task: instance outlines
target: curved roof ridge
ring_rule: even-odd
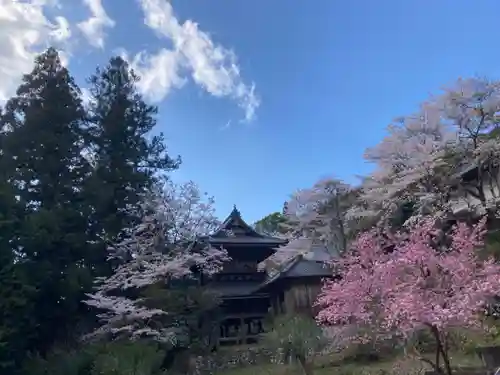
[[[284,239],[263,234],[262,234],[257,231],[250,225],[244,221],[239,210],[237,208],[234,204],[233,209],[226,219],[224,220],[216,231],[207,237],[212,240],[223,239],[233,239],[237,240],[239,238],[245,239],[250,242],[252,238],[260,242],[267,242],[280,244],[286,242]]]

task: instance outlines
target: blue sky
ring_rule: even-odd
[[[229,68],[234,64],[239,69],[231,71],[232,83],[227,90],[220,86],[209,87],[213,77],[194,78],[193,71],[184,67],[178,74],[178,82],[163,81],[171,89],[157,101],[160,111],[158,130],[165,132],[171,152],[182,156],[184,163],[174,177],[178,181],[193,179],[205,190],[216,197],[218,214],[223,218],[235,203],[249,223],[281,208],[283,203],[295,189],[309,186],[319,178],[332,175],[354,183],[357,175],[367,174],[371,168],[363,159],[364,148],[374,145],[383,137],[386,126],[394,117],[410,113],[430,94],[459,77],[478,75],[498,78],[500,54],[497,44],[499,34],[497,26],[500,1],[440,1],[354,0],[348,1],[324,0],[312,2],[272,1],[173,0],[172,5],[174,18],[181,24],[189,20],[198,24],[197,32],[204,32],[221,54],[232,50],[235,58],[220,64]],[[72,36],[64,41],[70,57],[69,67],[83,85],[83,78],[112,54],[126,52],[130,58],[141,51],[150,58],[161,49],[175,50],[178,41],[151,26],[158,21],[158,14],[151,11],[149,24],[145,23],[143,2],[161,0],[102,0],[101,5],[111,23],[101,29],[104,44],[100,47],[88,39],[77,24],[83,22],[93,0],[61,2],[63,6],[42,9],[44,16],[54,24],[59,13],[67,20]],[[260,102],[251,121],[242,121],[249,110],[244,103],[257,98]],[[166,64],[156,67],[156,72],[170,71],[170,55],[165,53]],[[160,79],[152,79],[145,92],[153,92]],[[255,97],[248,91],[255,84]],[[244,88],[239,97],[235,87]]]

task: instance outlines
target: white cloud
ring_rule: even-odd
[[[155,53],[142,52],[130,58],[131,65],[141,77],[140,90],[152,100],[160,101],[168,95],[172,89],[183,87],[186,81],[186,73],[198,85],[211,95],[233,99],[245,111],[245,120],[252,120],[260,103],[255,93],[255,84],[246,84],[241,77],[236,57],[233,51],[215,43],[206,32],[200,30],[197,24],[190,20],[180,23],[174,14],[169,0],[138,0],[144,13],[144,23],[160,37],[172,43],[173,49],[162,48]],[[23,74],[28,72],[32,69],[34,57],[50,45],[63,49],[61,56],[63,63],[68,64],[69,54],[63,51],[68,48],[72,30],[67,20],[61,13],[61,7],[57,0],[0,0],[0,102],[4,101],[13,94]],[[91,17],[76,25],[92,46],[104,48],[105,30],[115,27],[115,21],[108,16],[100,0],[82,0],[90,11]]]
[[[0,0],[0,102],[4,101],[12,95],[22,75],[31,70],[35,55],[52,43],[59,45],[67,41],[71,34],[67,20],[63,16],[56,17],[53,22],[47,18],[45,11],[50,8],[58,10],[58,3],[53,0],[26,0],[21,2],[14,0]]]
[[[115,21],[108,16],[102,4],[101,0],[83,0],[83,1],[90,11],[91,15],[88,19],[82,22],[77,25],[92,46],[99,48],[104,48],[105,28],[113,28],[115,25]]]
[[[71,36],[71,30],[67,19],[61,16],[54,17],[57,25],[57,27],[51,32],[50,36],[56,41],[60,42],[68,40]]]
[[[170,2],[166,0],[138,0],[144,12],[146,25],[156,32],[159,37],[169,40],[174,44],[174,51],[162,49],[155,55],[147,55],[142,54],[134,60],[132,66],[141,73],[144,78],[140,86],[143,92],[152,99],[159,101],[164,98],[173,87],[177,87],[183,83],[179,75],[179,70],[183,68],[189,71],[195,83],[212,95],[219,97],[229,97],[236,101],[245,112],[245,120],[249,121],[253,119],[260,102],[255,93],[255,84],[248,85],[243,82],[237,63],[235,54],[230,50],[214,43],[206,32],[201,31],[195,22],[188,20],[181,24],[175,16]]]
[[[179,54],[175,51],[165,49],[161,49],[158,53],[152,55],[142,52],[136,55],[131,59],[124,53],[123,58],[129,61],[131,66],[140,77],[139,87],[146,97],[154,101],[160,101],[167,96],[172,88],[179,88],[183,86],[186,80],[179,76]]]

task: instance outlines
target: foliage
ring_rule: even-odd
[[[85,347],[86,348],[74,349],[54,349],[44,357],[37,355],[31,357],[25,361],[23,368],[22,374],[29,375],[89,375],[92,369],[95,356],[95,348]]]
[[[36,318],[34,309],[33,298],[37,292],[36,288],[29,284],[26,280],[29,280],[23,269],[17,265],[10,263],[3,263],[0,269],[0,346],[0,372],[13,373],[15,368],[18,368],[24,359],[26,351],[31,350],[29,343],[37,334],[31,330],[35,325],[34,319]]]
[[[90,171],[89,163],[83,155],[85,112],[81,102],[80,91],[67,69],[62,65],[57,51],[51,48],[37,57],[32,71],[24,76],[15,96],[8,101],[1,118],[2,131],[1,136],[2,155],[0,160],[1,178],[0,184],[4,193],[15,197],[16,209],[10,211],[9,220],[17,224],[9,229],[2,227],[3,246],[2,253],[10,252],[16,275],[23,275],[18,297],[23,299],[24,290],[30,290],[29,304],[22,303],[26,308],[21,315],[19,302],[15,310],[19,320],[28,313],[30,334],[16,339],[23,342],[24,349],[44,352],[59,340],[68,340],[75,335],[75,329],[83,321],[89,317],[80,300],[92,285],[92,265],[90,261],[87,231],[87,218],[89,206],[82,196],[84,182]],[[16,322],[11,321],[14,326],[27,326],[28,320]]]
[[[275,212],[268,215],[257,221],[254,225],[256,230],[263,233],[270,235],[277,235],[286,233],[286,228],[284,224],[286,224],[287,220],[286,216],[280,212]]]
[[[4,183],[0,187],[0,320],[0,372],[12,373],[22,360],[26,351],[30,349],[28,344],[35,334],[31,329],[34,325],[33,318],[33,312],[34,306],[32,302],[37,291],[36,286],[30,285],[28,276],[25,267],[15,262],[14,241],[21,227],[22,207],[15,198],[13,189]]]
[[[161,370],[164,353],[155,343],[140,343],[124,342],[122,343],[114,343],[109,345],[100,353],[96,357],[90,375],[159,375],[164,372]]]
[[[488,232],[485,239],[485,253],[494,257],[498,260],[500,259],[500,232],[495,230],[493,230]]]
[[[142,196],[159,181],[160,176],[178,166],[178,160],[169,159],[162,135],[151,136],[155,123],[156,108],[147,105],[135,91],[137,79],[122,59],[112,58],[109,66],[97,72],[90,80],[92,98],[89,106],[83,106],[81,92],[67,68],[62,64],[57,51],[51,47],[37,57],[32,71],[25,75],[16,93],[0,112],[0,289],[0,369],[15,375],[29,352],[45,357],[54,345],[73,345],[76,339],[96,324],[95,311],[81,301],[91,292],[94,278],[98,276],[109,276],[111,262],[106,261],[107,253],[105,245],[134,220]]]
[[[318,302],[322,309],[318,315],[318,320],[326,324],[360,323],[369,325],[381,338],[398,336],[405,339],[424,328],[428,329],[436,340],[437,348],[436,359],[433,363],[437,370],[442,371],[439,360],[443,358],[446,372],[450,375],[447,335],[450,329],[458,327],[480,327],[482,322],[480,315],[492,297],[500,293],[500,282],[497,277],[500,267],[492,258],[482,261],[475,252],[481,247],[484,234],[484,220],[471,228],[462,223],[456,226],[447,241],[436,241],[438,235],[433,222],[428,220],[416,224],[409,233],[399,233],[393,236],[381,237],[374,232],[362,234],[357,240],[353,249],[339,263],[342,279],[335,281],[326,281]],[[363,336],[356,339],[363,340]]]
[[[300,315],[289,315],[275,319],[272,331],[266,334],[264,341],[268,346],[284,353],[285,358],[292,357],[297,360],[306,375],[313,374],[314,357],[316,356],[329,346],[330,342],[322,329],[314,320],[309,317]]]
[[[378,331],[374,330],[370,325],[357,323],[353,324],[347,325],[322,326],[325,333],[330,339],[332,343],[332,350],[341,354],[344,362],[369,363],[373,363],[382,360],[387,360],[395,357],[403,352],[404,348],[403,343],[399,337],[381,337]]]
[[[157,181],[158,176],[175,169],[179,166],[180,159],[173,159],[168,155],[164,138],[162,133],[152,136],[151,133],[156,125],[157,108],[146,104],[135,86],[140,79],[129,67],[126,61],[119,57],[113,57],[104,69],[98,68],[89,80],[90,99],[87,109],[87,133],[89,138],[88,153],[93,165],[91,176],[87,179],[86,193],[93,206],[92,226],[97,235],[113,241],[124,227],[130,225],[133,221],[129,207],[135,207],[139,204],[142,194]]]
[[[345,362],[342,355],[328,355],[317,360],[314,372],[318,375],[423,375],[429,368],[423,363],[413,358],[405,356],[367,363],[357,361]],[[301,369],[294,366],[269,364],[229,370],[220,373],[224,375],[250,375],[254,374],[277,375],[297,375],[302,373]],[[452,353],[452,361],[454,368],[476,367],[481,365],[479,358],[459,353]]]
[[[23,374],[28,375],[160,375],[164,373],[162,369],[161,370],[164,353],[156,344],[143,342],[123,342],[119,341],[98,345],[89,345],[69,350],[54,350],[45,358],[37,356],[28,361],[25,366]]]

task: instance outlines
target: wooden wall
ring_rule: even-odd
[[[306,279],[282,280],[280,291],[273,295],[271,302],[273,313],[277,315],[296,312],[311,314],[315,314],[316,310],[313,305],[321,289],[322,284],[321,279],[317,278],[312,279]]]

